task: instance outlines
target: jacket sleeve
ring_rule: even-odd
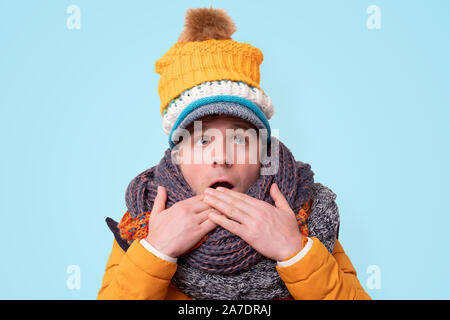
[[[276,266],[278,273],[293,297],[297,300],[305,299],[306,300],[371,300],[370,296],[363,289],[357,278],[357,273],[338,240],[331,255],[317,237],[312,237],[312,246],[309,250],[300,260],[289,266]]]
[[[126,252],[120,247],[116,240],[114,240],[112,251],[108,259],[101,287],[98,293],[97,300],[123,299],[142,300],[161,300],[165,299],[171,279],[175,273],[177,268],[177,264],[162,259],[146,249],[139,241],[134,241],[129,247]]]

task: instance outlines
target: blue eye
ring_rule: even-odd
[[[237,140],[237,143],[241,144],[245,144],[246,141],[245,136],[240,135],[237,135],[233,137],[238,139],[234,139],[236,140],[235,141]]]
[[[201,142],[200,143],[200,145],[204,146],[205,145],[210,141],[210,138],[206,136],[203,136],[197,140],[197,143]]]

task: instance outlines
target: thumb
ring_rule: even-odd
[[[161,186],[158,185],[157,191],[157,195],[155,198],[153,206],[152,213],[159,213],[164,210],[165,210],[167,197],[167,193],[165,187]]]
[[[290,206],[283,194],[281,192],[276,183],[273,183],[271,186],[270,190],[270,194],[275,203],[276,208],[291,210]]]

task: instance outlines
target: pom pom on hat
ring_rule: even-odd
[[[223,40],[230,40],[232,34],[236,31],[236,27],[233,21],[223,9],[213,9],[211,5],[211,8],[205,8],[187,9],[185,27],[178,39],[179,42],[203,41],[208,39]]]

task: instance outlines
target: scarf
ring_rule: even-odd
[[[193,299],[261,299],[265,300],[278,299],[293,299],[275,268],[276,261],[266,258],[237,236],[219,226],[206,235],[190,250],[177,258],[177,270],[171,281],[178,288]],[[336,196],[332,191],[318,183],[314,183],[313,172],[310,165],[296,160],[290,151],[281,141],[277,140],[278,146],[278,169],[273,175],[260,175],[256,182],[246,191],[247,195],[274,205],[270,192],[271,184],[276,183],[296,216],[299,229],[303,236],[315,236],[332,252],[338,231],[339,221],[338,211],[334,201]],[[116,236],[124,250],[135,240],[145,238],[147,234],[147,224],[157,192],[157,185],[163,185],[167,191],[166,209],[179,201],[195,195],[183,176],[178,165],[171,161],[171,149],[167,149],[159,164],[141,173],[131,181],[126,190],[125,199],[128,210],[117,227],[120,231],[120,238]],[[260,166],[267,168],[274,163],[269,162]],[[110,228],[113,223],[109,220]],[[269,158],[271,148],[269,144]],[[277,138],[272,137],[272,142]]]

